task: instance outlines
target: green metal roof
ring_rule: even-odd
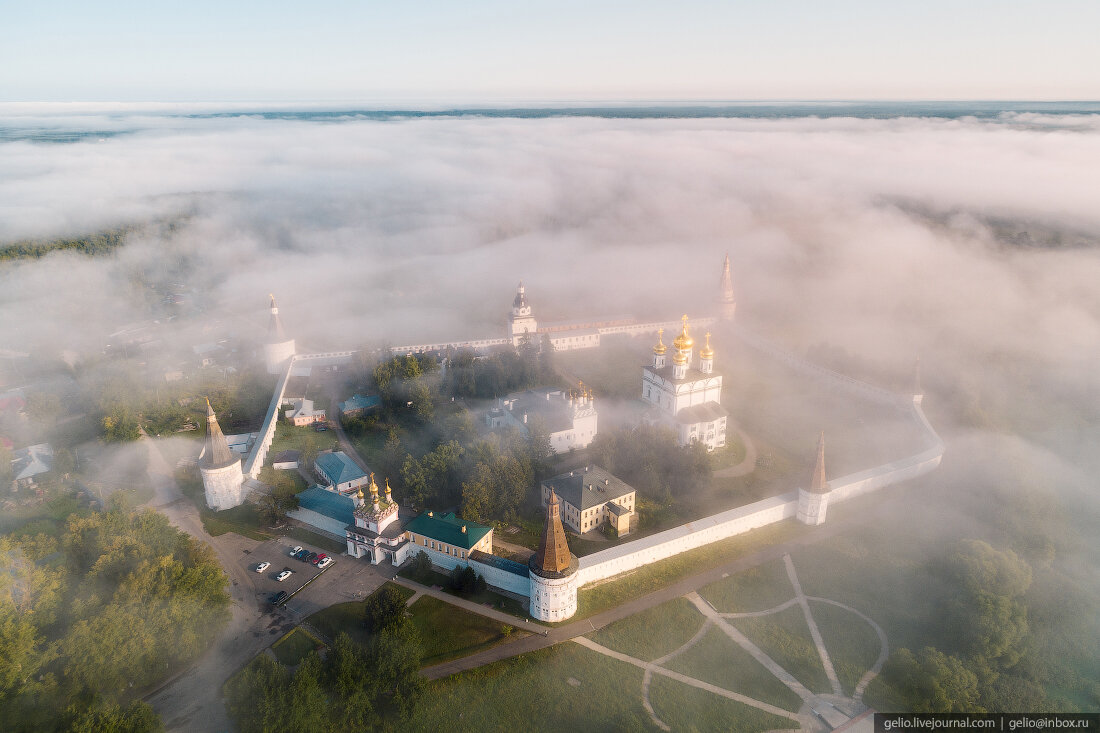
[[[469,550],[486,536],[490,532],[491,528],[472,521],[456,517],[454,513],[449,513],[441,515],[425,512],[412,520],[405,525],[406,530],[452,546],[460,547]],[[466,532],[462,531],[465,526]]]

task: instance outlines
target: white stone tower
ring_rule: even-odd
[[[214,411],[207,400],[207,412],[208,428],[204,447],[200,455],[199,466],[204,486],[206,503],[211,510],[219,511],[240,505],[244,501],[243,476],[240,457],[231,451],[217,421]]]
[[[817,457],[811,480],[809,489],[800,488],[798,492],[799,496],[797,514],[797,520],[809,525],[819,525],[825,523],[830,488],[825,479],[824,450],[824,435],[823,430],[819,438]]]
[[[542,621],[561,621],[569,618],[577,612],[578,575],[579,561],[569,550],[561,519],[559,500],[552,490],[549,497],[546,523],[538,551],[528,561],[531,587],[529,611],[532,617]]]
[[[720,293],[719,297],[720,311],[720,318],[724,321],[733,321],[736,309],[736,302],[734,294],[730,269],[730,260],[727,252],[724,260],[723,271],[720,281]]]
[[[699,370],[705,374],[712,374],[714,367],[714,352],[711,347],[710,342],[711,335],[708,331],[705,335],[705,345],[700,351]]]
[[[272,374],[280,374],[286,367],[287,363],[295,354],[295,342],[293,338],[288,338],[283,328],[276,303],[273,295],[270,295],[270,318],[267,338],[263,347],[266,367],[268,372]]]
[[[537,323],[532,314],[532,310],[526,298],[524,285],[521,281],[517,288],[517,293],[514,299],[510,317],[510,337],[514,346],[519,346],[526,335],[537,346]]]
[[[666,364],[666,356],[667,348],[663,343],[663,335],[664,329],[660,328],[658,331],[658,342],[653,349],[654,356],[653,363],[653,368],[658,370],[664,368]]]

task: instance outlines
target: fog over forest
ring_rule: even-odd
[[[622,314],[665,318],[713,312],[722,257],[730,253],[740,322],[799,354],[824,343],[841,355],[832,366],[893,389],[907,384],[915,357],[922,358],[928,415],[947,440],[944,470],[958,485],[989,486],[1024,470],[1054,488],[1064,514],[1092,532],[1060,558],[1086,578],[1100,551],[1096,546],[1100,420],[1100,116],[1009,113],[990,119],[813,117],[682,119],[431,117],[420,119],[267,119],[257,116],[194,117],[123,110],[72,115],[10,107],[0,112],[0,126],[28,131],[0,143],[0,242],[75,236],[123,226],[139,226],[125,246],[102,258],[62,252],[0,265],[0,336],[6,348],[31,353],[96,352],[119,325],[152,317],[141,281],[183,282],[226,329],[262,334],[269,291],[277,296],[284,323],[303,349],[342,348],[500,335],[516,282],[523,279],[537,318],[551,320]],[[205,316],[168,325],[189,345]],[[72,142],[54,142],[39,131],[72,131]]]

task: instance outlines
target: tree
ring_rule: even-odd
[[[1028,634],[1027,610],[1021,599],[1031,583],[1031,567],[1010,550],[1000,551],[980,540],[963,540],[947,561],[948,573],[960,591],[949,601],[946,614],[949,627],[955,630],[959,649],[992,665],[1007,669],[1019,660],[1023,642]]]
[[[478,464],[470,479],[462,484],[462,496],[461,513],[464,518],[479,522],[484,522],[492,515],[494,508],[492,492],[493,479],[491,469],[484,464]]]
[[[917,656],[905,648],[898,650],[888,661],[884,668],[884,678],[901,696],[906,711],[920,713],[969,712],[984,712],[979,703],[978,677],[959,658],[946,655],[932,647],[924,647]]]
[[[432,570],[432,564],[430,556],[425,551],[421,550],[413,559],[412,570],[418,575],[423,576]]]
[[[386,583],[367,599],[364,611],[366,628],[373,632],[379,632],[396,627],[407,621],[405,616],[406,606],[406,599],[396,586]]]

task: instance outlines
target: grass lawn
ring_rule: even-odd
[[[798,722],[774,715],[758,709],[655,674],[650,684],[649,697],[656,715],[674,731],[704,731],[750,733],[787,729],[798,729]]]
[[[218,536],[227,532],[233,532],[254,540],[263,541],[273,537],[265,522],[260,517],[258,505],[247,502],[236,507],[216,512],[204,508],[200,508],[200,514],[205,530],[212,536]]]
[[[775,677],[718,628],[712,627],[697,644],[663,666],[715,685],[794,712],[798,711],[802,702],[800,697]]]
[[[270,460],[284,450],[293,450],[304,451],[308,449],[325,450],[331,448],[336,439],[334,431],[318,432],[311,426],[296,427],[284,421],[279,421],[276,426],[276,433],[267,455]]]
[[[298,664],[312,651],[321,648],[323,644],[307,632],[300,628],[296,628],[278,641],[272,646],[272,650],[279,662],[288,666],[294,666]]]
[[[345,552],[347,548],[346,543],[341,542],[303,527],[293,526],[286,531],[286,536],[300,541],[305,542],[322,549],[329,553],[340,553]]]
[[[420,634],[424,652],[422,664],[427,667],[487,649],[509,639],[527,634],[513,629],[505,631],[504,624],[466,611],[433,597],[424,595],[409,607],[413,623]]]
[[[580,589],[578,597],[579,611],[570,621],[582,619],[645,594],[665,587],[681,579],[721,565],[762,547],[785,541],[806,529],[792,521],[786,521],[764,527],[689,551],[629,572],[619,579]]]
[[[831,687],[813,642],[801,608],[796,605],[778,613],[762,617],[731,619],[730,623],[741,631],[770,657],[812,692],[819,693],[831,693]]]
[[[784,563],[781,558],[702,587],[698,593],[708,601],[721,613],[760,611],[775,607],[793,598],[795,594],[786,572]]]
[[[614,623],[588,636],[594,641],[615,651],[647,661],[652,661],[673,651],[688,641],[702,626],[704,619],[689,601],[683,598],[678,598]]]
[[[641,704],[642,670],[591,651],[572,643],[565,644],[506,660],[430,683],[405,729],[426,732],[541,731],[556,733],[563,731],[647,731],[655,729]]]
[[[726,442],[725,446],[712,452],[710,455],[711,466],[713,470],[719,470],[728,467],[740,464],[744,459],[746,455],[746,447],[736,432],[732,431],[727,431]]]
[[[483,591],[466,596],[460,596],[450,588],[450,576],[433,570],[423,574],[417,574],[410,564],[399,570],[398,575],[430,587],[438,586],[448,593],[475,603],[491,605],[496,610],[516,616],[520,619],[526,620],[531,618],[520,602],[510,597],[504,596],[490,590]]]
[[[306,622],[331,641],[341,632],[347,633],[356,643],[364,645],[370,635],[364,626],[365,608],[366,600],[336,604],[317,612],[307,618]],[[406,600],[414,594],[412,590],[391,582],[386,582],[382,587],[390,586],[396,588]]]
[[[877,660],[881,647],[878,637],[873,628],[863,620],[848,611],[833,605],[820,602],[810,601],[810,608],[845,694],[852,695],[861,677]]]

